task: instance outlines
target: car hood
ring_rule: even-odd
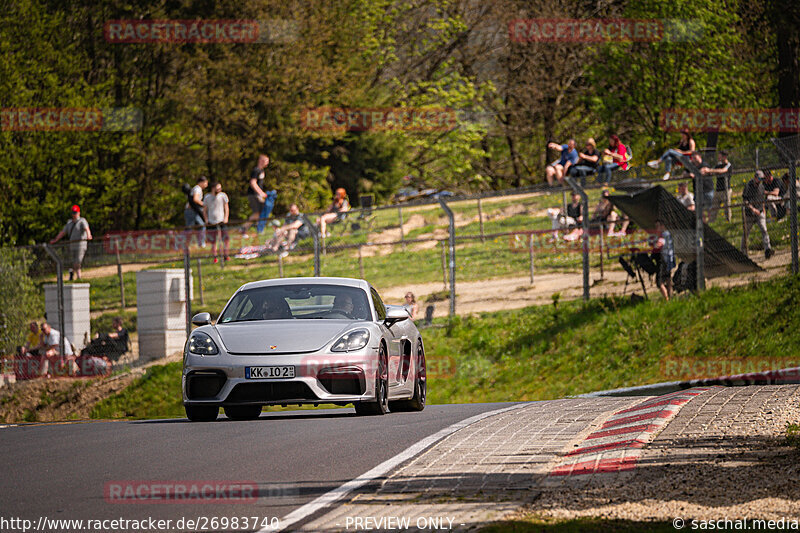
[[[345,320],[298,319],[288,320],[268,320],[216,325],[216,328],[227,352],[234,354],[270,354],[307,353],[317,351],[329,343],[334,341],[342,334],[359,323]]]

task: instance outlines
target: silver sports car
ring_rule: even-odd
[[[190,335],[184,349],[182,383],[183,401],[187,417],[194,422],[215,420],[221,406],[231,419],[257,419],[264,405],[312,404],[329,403],[339,405],[353,404],[358,415],[382,415],[389,411],[422,411],[426,401],[426,380],[424,347],[420,334],[404,307],[385,305],[376,290],[366,281],[342,278],[291,278],[252,282],[241,286],[227,303],[215,325],[208,313],[198,313],[191,321],[198,326]]]

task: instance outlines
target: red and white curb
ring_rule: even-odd
[[[633,407],[621,410],[615,413],[598,429],[586,437],[579,447],[566,454],[561,462],[549,472],[549,476],[579,476],[626,471],[634,469],[642,453],[642,448],[656,436],[688,401],[710,389],[706,387],[689,389],[651,398]]]

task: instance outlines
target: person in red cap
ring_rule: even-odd
[[[72,266],[68,278],[72,281],[74,276],[81,281],[81,265],[88,246],[88,240],[92,240],[92,236],[88,221],[81,216],[80,207],[74,204],[71,208],[71,218],[55,238],[50,241],[52,245],[67,235],[69,242],[69,249]]]

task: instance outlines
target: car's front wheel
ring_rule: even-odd
[[[357,414],[361,416],[368,415],[384,415],[389,411],[388,400],[388,368],[387,356],[385,347],[381,345],[378,358],[378,366],[375,378],[375,391],[376,401],[372,402],[359,402],[355,404],[355,410]]]
[[[224,406],[225,415],[230,419],[237,420],[253,420],[259,418],[262,411],[262,405],[236,405],[234,406]]]
[[[401,400],[390,403],[390,409],[395,412],[404,411],[420,411],[424,410],[426,403],[427,389],[426,366],[424,350],[420,339],[418,346],[416,366],[415,370],[416,374],[414,386],[414,392],[412,398],[408,400]]]
[[[216,405],[184,405],[187,418],[193,422],[208,422],[216,420],[220,408]]]

